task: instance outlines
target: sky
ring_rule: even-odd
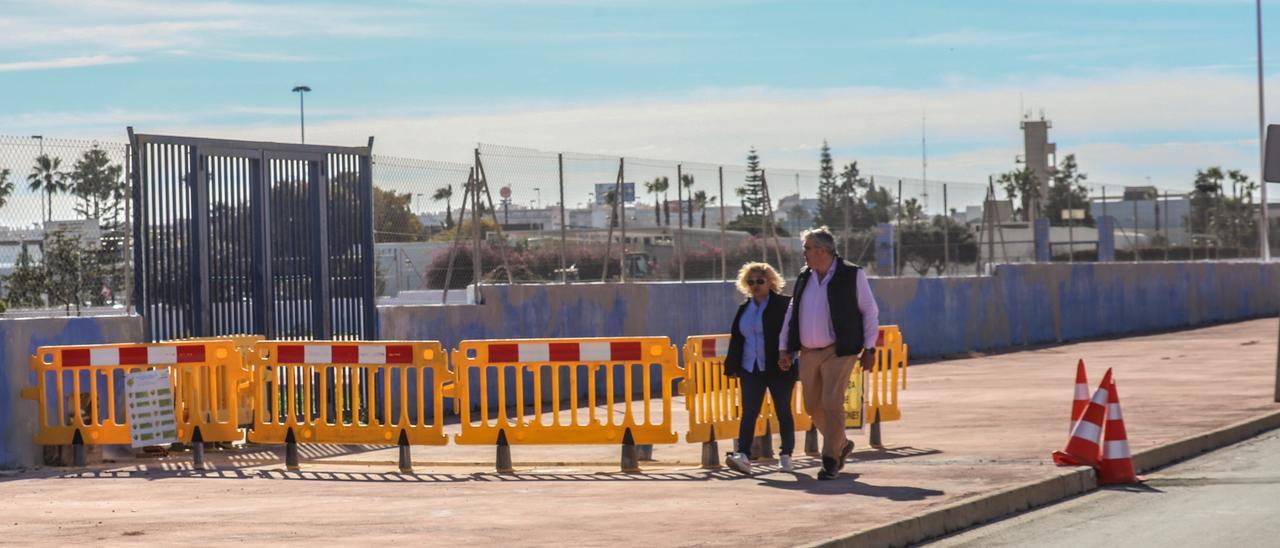
[[[1213,165],[1259,172],[1255,6],[1248,0],[901,1],[635,0],[433,0],[354,3],[284,1],[0,0],[0,135],[125,140],[125,125],[146,132],[282,141],[298,140],[298,95],[289,90],[302,83],[314,89],[306,97],[307,142],[358,146],[376,135],[376,154],[466,163],[477,142],[566,151],[742,165],[748,148],[756,146],[766,167],[816,169],[819,149],[826,140],[839,164],[857,160],[865,173],[921,177],[923,134],[931,179],[973,183],[1015,168],[1023,144],[1018,122],[1025,116],[1049,118],[1060,157],[1073,152],[1090,181],[1189,189],[1196,170]],[[1280,2],[1262,2],[1269,106],[1280,113]]]

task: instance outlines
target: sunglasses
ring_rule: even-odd
[[[763,278],[755,278],[753,279],[747,279],[746,281],[749,286],[759,285],[763,285],[767,284],[767,280]]]

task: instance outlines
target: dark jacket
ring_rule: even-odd
[[[836,337],[835,352],[836,356],[849,356],[858,354],[864,347],[863,319],[857,297],[857,275],[859,267],[836,256],[832,268],[836,268],[827,287],[827,295],[831,319]],[[801,345],[799,331],[800,299],[813,275],[807,266],[798,276],[794,291],[794,299],[797,304],[790,319],[788,342],[788,349],[792,352],[800,350]]]
[[[765,374],[769,376],[784,376],[793,380],[798,379],[798,363],[788,371],[784,372],[778,367],[779,351],[779,338],[791,297],[772,292],[763,315],[763,325],[765,352]],[[745,373],[742,365],[745,343],[745,337],[740,333],[739,324],[750,300],[750,297],[740,305],[732,323],[729,347],[725,362],[725,373],[730,376],[739,376]]]

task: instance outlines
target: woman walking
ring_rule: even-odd
[[[766,391],[771,395],[778,421],[781,438],[780,466],[783,471],[793,471],[791,458],[795,443],[791,398],[798,375],[798,364],[793,367],[789,360],[784,369],[779,362],[779,337],[791,297],[781,294],[785,281],[768,263],[747,263],[738,271],[737,290],[748,298],[739,308],[732,324],[729,349],[725,361],[725,375],[741,379],[742,395],[742,413],[736,450],[725,459],[730,467],[745,474],[751,474],[750,450],[756,423],[762,407]]]

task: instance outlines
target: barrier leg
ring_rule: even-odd
[[[73,465],[77,467],[85,467],[87,459],[86,449],[82,435],[79,429],[77,429],[74,434],[72,443],[73,451]]]
[[[702,457],[701,468],[706,469],[718,469],[722,467],[720,462],[718,446],[714,425],[710,429],[710,440],[706,442],[702,443]]]
[[[641,445],[637,445],[637,456],[639,461],[653,461],[653,444],[643,444]]]
[[[771,423],[766,422],[766,432],[761,438],[760,446],[761,450],[761,458],[766,460],[775,458],[773,447],[773,435],[771,429]]]
[[[195,427],[192,438],[193,470],[205,470],[205,444],[203,440],[201,431],[199,427]]]
[[[410,447],[406,431],[402,429],[398,440],[399,452],[399,469],[401,474],[412,474],[413,472]]]
[[[638,465],[637,452],[636,445],[631,430],[628,428],[625,432],[621,449],[621,456],[620,467],[622,472],[627,473],[636,473],[641,471]]]
[[[286,469],[289,471],[300,471],[298,448],[293,429],[291,427],[287,432],[286,438],[285,453]]]
[[[505,430],[500,430],[496,446],[496,469],[497,473],[509,474],[514,473],[514,469],[512,463],[509,443],[505,434]]]
[[[818,439],[818,433],[815,425],[805,432],[804,451],[807,456],[815,457],[820,455]]]
[[[870,426],[870,431],[869,435],[871,448],[879,449],[883,449],[884,447],[882,443],[880,417],[878,409],[877,408],[873,414],[873,419]]]

